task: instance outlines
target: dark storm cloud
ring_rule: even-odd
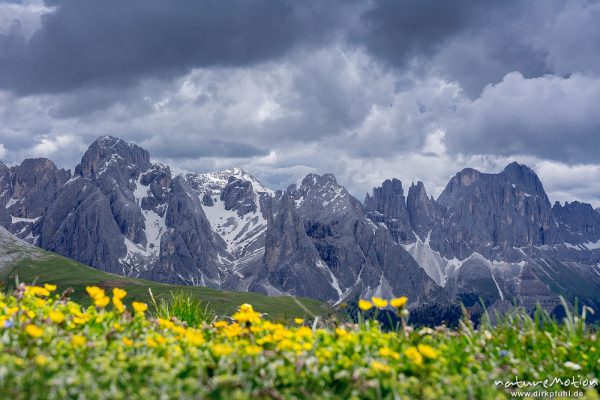
[[[600,0],[462,0],[450,1],[416,0],[325,1],[315,0],[129,0],[81,0],[47,1],[45,7],[37,0],[8,3],[0,1],[0,144],[4,159],[14,162],[30,156],[45,156],[71,168],[91,141],[105,133],[138,143],[149,150],[152,156],[180,167],[204,171],[239,166],[283,185],[310,171],[331,171],[360,193],[384,179],[402,173],[404,179],[422,179],[441,191],[449,174],[469,165],[493,172],[514,159],[545,166],[543,175],[558,198],[567,199],[569,192],[589,201],[600,193],[600,113]],[[571,185],[574,174],[587,177]]]
[[[171,159],[184,158],[194,159],[211,157],[234,158],[246,158],[265,155],[269,153],[268,150],[261,149],[252,145],[237,142],[209,139],[205,139],[198,135],[195,140],[188,137],[184,138],[180,138],[176,141],[169,140],[168,134],[163,140],[162,138],[157,141],[151,141],[150,144],[145,146],[150,150],[152,154],[160,158],[169,158]]]
[[[131,88],[101,87],[90,87],[73,91],[59,96],[59,100],[49,108],[48,112],[52,117],[61,119],[77,117],[86,118],[91,118],[98,113],[104,111],[114,105],[120,105],[127,108],[129,116],[133,113],[140,114],[144,111],[147,111],[148,107],[143,107],[144,103],[139,97],[145,94],[137,87]]]
[[[376,56],[397,65],[404,65],[411,57],[432,55],[448,38],[465,30],[474,24],[478,24],[484,15],[484,11],[493,12],[498,3],[508,4],[508,1],[488,1],[484,2],[477,0],[443,1],[431,0],[375,0],[369,9],[364,12],[361,19],[364,25],[355,38],[361,42]]]
[[[351,6],[350,2],[339,2],[262,0],[258,1],[232,0],[183,1],[141,0],[121,1],[63,0],[50,3],[57,9],[43,17],[41,28],[28,40],[14,31],[0,36],[0,85],[21,94],[59,92],[90,85],[125,85],[147,76],[172,77],[194,67],[246,65],[279,57],[297,45],[309,46],[324,41],[336,32],[346,15],[346,8]]]
[[[518,71],[526,77],[537,77],[549,73],[553,73],[565,76],[575,72],[600,73],[600,4],[596,1],[577,1],[549,0],[541,2],[518,0],[479,1],[475,0],[444,1],[426,0],[375,0],[361,18],[362,24],[351,36],[355,42],[363,46],[372,54],[389,65],[402,69],[411,68],[426,73],[434,72],[449,79],[458,80],[467,94],[476,99],[485,85],[499,83],[507,73]]]

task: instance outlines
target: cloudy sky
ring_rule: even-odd
[[[377,0],[370,1],[272,0],[200,0],[103,0],[0,0],[0,159],[12,165],[28,157],[49,157],[62,167],[71,169],[94,138],[108,134],[138,143],[150,151],[153,158],[186,170],[209,171],[235,166],[246,169],[274,188],[282,188],[311,172],[331,172],[359,198],[385,178],[398,177],[406,184],[421,179],[432,194],[438,195],[454,172],[468,166],[495,173],[514,160],[527,164],[538,172],[552,200],[581,200],[600,206],[600,0],[491,1]]]

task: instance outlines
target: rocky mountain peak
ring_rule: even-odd
[[[53,199],[55,195],[60,189],[70,178],[70,171],[60,170],[51,160],[44,158],[25,159],[21,164],[11,168],[12,200],[8,206],[8,211],[12,216],[20,218],[37,218],[45,211]]]
[[[427,195],[425,187],[422,181],[417,181],[417,183],[411,182],[411,186],[409,188],[409,196],[418,197],[423,197],[427,198]],[[412,191],[412,195],[410,194]]]
[[[482,173],[479,171],[472,168],[465,168],[455,175],[455,176],[451,181],[449,185],[466,186],[471,186],[475,182],[480,179]]]
[[[505,174],[517,177],[533,176],[533,175],[537,176],[535,172],[525,164],[521,164],[516,161],[513,161],[506,166],[503,171]]]
[[[367,193],[364,204],[367,211],[376,212],[388,215],[391,217],[396,217],[400,216],[405,208],[405,199],[401,181],[395,178],[391,180],[389,178],[383,182],[381,187],[375,188],[373,190],[373,196],[371,196]]]
[[[314,173],[310,173],[304,178],[302,182],[302,186],[322,186],[337,185],[337,181],[334,175],[330,173],[326,173],[321,175]]]
[[[190,172],[184,174],[190,185],[193,189],[197,191],[203,196],[207,195],[215,198],[219,197],[224,187],[227,186],[231,178],[251,183],[253,190],[258,193],[273,194],[273,191],[260,182],[257,178],[240,168],[235,167],[223,170],[218,172],[204,173],[199,174]],[[208,202],[208,197],[206,199]]]
[[[542,184],[539,178],[535,172],[527,166],[523,164],[519,164],[516,162],[512,162],[500,173],[505,176],[506,179],[515,189],[520,190],[526,195],[533,196],[539,196],[544,199],[548,206],[550,204]]]
[[[255,284],[253,290],[262,291],[269,294],[289,293],[331,300],[337,300],[341,293],[335,277],[321,259],[314,245],[305,232],[304,223],[300,214],[296,208],[296,200],[291,194],[283,194],[277,200],[273,199],[269,201],[268,226],[266,234],[263,272],[264,278]]]
[[[490,173],[482,173],[472,168],[466,168],[459,172],[451,179],[438,199],[440,205],[447,207],[465,198],[474,196],[478,197],[482,194],[494,189],[499,197],[504,197],[504,201],[522,200],[531,196],[544,210],[549,211],[550,207],[550,203],[540,180],[535,172],[525,165],[512,162],[501,172],[496,174]],[[506,197],[506,193],[510,193],[510,199]]]
[[[4,163],[0,162],[0,226],[10,228],[12,221],[11,217],[6,209],[6,204],[10,201],[12,194],[12,187],[10,179],[10,170]]]
[[[242,216],[250,212],[257,212],[257,206],[252,183],[248,181],[237,178],[234,176],[230,176],[227,183],[221,192],[220,196],[220,200],[223,201],[226,210],[233,210],[237,211],[238,216]]]
[[[500,173],[481,173],[471,169],[464,170],[451,179],[436,202],[444,209],[443,216],[446,227],[440,237],[448,238],[453,244],[447,248],[447,255],[462,258],[470,255],[473,251],[493,257],[515,257],[515,247],[523,246],[542,245],[551,242],[550,213],[550,203],[541,183],[535,173],[528,167],[512,162]]]
[[[311,173],[306,176],[299,187],[295,185],[290,185],[286,192],[296,200],[296,205],[305,216],[310,216],[310,218],[334,218],[338,215],[353,212],[359,209],[362,214],[362,204],[351,195],[346,188],[338,184],[334,174],[327,173],[322,175]]]
[[[575,244],[587,241],[594,242],[600,238],[600,215],[590,204],[577,201],[570,202],[565,202],[564,206],[557,202],[555,202],[552,208],[552,215],[556,221],[554,235],[554,243],[570,243]]]
[[[416,184],[412,183],[409,189],[407,197],[407,209],[409,216],[410,223],[415,233],[420,237],[424,239],[432,227],[439,213],[437,204],[432,198],[428,197],[424,184],[420,180]]]
[[[410,221],[401,181],[395,178],[385,180],[380,187],[373,189],[373,196],[367,194],[364,203],[365,210],[370,219],[377,224],[382,222],[388,229],[394,238],[398,243],[402,243],[414,240],[414,236]]]
[[[143,171],[151,166],[149,152],[137,145],[132,143],[128,143],[123,140],[109,136],[102,136],[92,143],[82,158],[81,163],[76,167],[75,173],[87,178],[95,178],[101,175],[109,169],[132,169],[138,172]]]

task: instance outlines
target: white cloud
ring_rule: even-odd
[[[82,149],[83,145],[77,138],[75,135],[65,134],[54,135],[56,136],[45,135],[41,136],[31,150],[32,155],[36,157],[41,157],[50,158],[56,155],[60,152],[74,152]]]
[[[17,29],[27,38],[31,37],[35,31],[39,29],[41,23],[40,20],[43,15],[54,11],[55,7],[49,7],[45,5],[43,0],[27,0],[19,3],[7,2],[0,2],[0,34],[7,34]]]
[[[525,154],[570,163],[593,163],[600,162],[598,150],[600,146],[600,114],[597,106],[600,102],[600,79],[579,74],[574,74],[567,78],[550,75],[528,79],[516,71],[505,76],[502,82],[486,87],[480,97],[471,103],[462,105],[448,121],[447,140],[450,152],[466,154],[494,154],[498,155]]]

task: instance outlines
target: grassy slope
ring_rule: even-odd
[[[128,293],[127,299],[129,302],[135,300],[149,302],[148,288],[151,288],[155,298],[168,297],[173,290],[184,290],[203,302],[208,303],[210,308],[220,315],[230,315],[240,305],[244,303],[251,303],[256,310],[267,314],[271,319],[282,320],[297,317],[308,317],[320,315],[330,312],[331,308],[327,304],[317,300],[291,296],[271,297],[256,293],[223,291],[207,288],[170,285],[111,274],[89,267],[53,253],[46,253],[41,257],[20,259],[8,267],[0,270],[0,285],[8,289],[14,286],[16,276],[22,282],[52,283],[57,285],[60,290],[70,287],[75,288],[75,293],[71,296],[76,300],[89,305],[89,300],[84,288],[89,285],[95,285],[109,289],[116,286],[126,289]]]

